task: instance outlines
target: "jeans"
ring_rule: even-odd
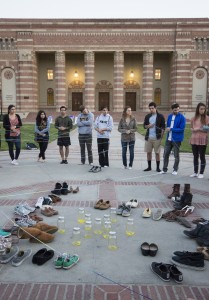
[[[88,134],[79,134],[79,141],[81,152],[81,161],[84,165],[85,163],[85,158],[86,160],[85,151],[85,146],[87,147],[88,157],[89,164],[92,163],[93,163],[93,159],[92,146],[92,135]]]
[[[163,171],[166,172],[167,172],[168,168],[169,158],[172,148],[174,152],[174,162],[173,169],[174,171],[178,171],[178,168],[180,160],[179,152],[181,144],[181,142],[166,141],[164,151],[164,156]]]
[[[122,149],[122,156],[123,164],[126,168],[127,166],[127,148],[129,145],[129,152],[130,156],[129,163],[129,167],[132,167],[134,158],[134,151],[135,141],[125,142],[121,141]]]
[[[101,167],[108,166],[109,166],[108,149],[109,151],[109,139],[107,138],[97,138],[98,150],[99,159],[99,163]]]
[[[9,152],[10,157],[12,161],[15,159],[17,160],[20,154],[21,146],[21,141],[20,136],[14,136],[16,137],[11,137],[11,138],[7,140]],[[16,150],[14,154],[14,145]]]
[[[45,160],[45,152],[47,148],[48,144],[48,141],[44,140],[39,142],[38,142],[40,150],[39,157],[39,158],[43,158],[41,159]]]
[[[207,145],[192,145],[192,150],[194,158],[193,159],[194,169],[194,173],[198,174],[199,164],[199,156],[200,158],[200,163],[201,161],[200,170],[200,174],[203,174],[205,169],[206,163],[205,154]]]

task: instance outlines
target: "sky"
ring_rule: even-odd
[[[190,1],[186,0],[176,0],[171,1],[159,0],[105,0],[101,1],[97,0],[52,0],[1,0],[0,13],[0,18],[59,18],[63,19],[90,18],[140,18],[209,18],[209,0]]]

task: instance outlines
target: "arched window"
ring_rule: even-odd
[[[156,88],[154,94],[154,102],[158,105],[162,104],[161,103],[161,89],[160,88]]]
[[[47,91],[47,105],[50,106],[54,106],[54,90],[52,88],[48,88]]]

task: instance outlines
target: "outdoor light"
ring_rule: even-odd
[[[77,70],[75,70],[74,77],[77,78],[78,78],[78,74]]]
[[[133,78],[134,76],[134,74],[133,69],[130,73],[130,77]]]
[[[48,80],[53,80],[53,74],[54,76],[53,71],[52,69],[48,69],[47,72],[47,76]]]

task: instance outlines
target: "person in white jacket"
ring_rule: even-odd
[[[105,107],[102,110],[102,114],[97,117],[95,123],[95,129],[97,132],[98,156],[99,154],[99,163],[101,167],[108,167],[109,165],[109,156],[108,158],[109,144],[110,134],[113,128],[113,120],[112,116],[108,113],[108,109],[109,108]]]

